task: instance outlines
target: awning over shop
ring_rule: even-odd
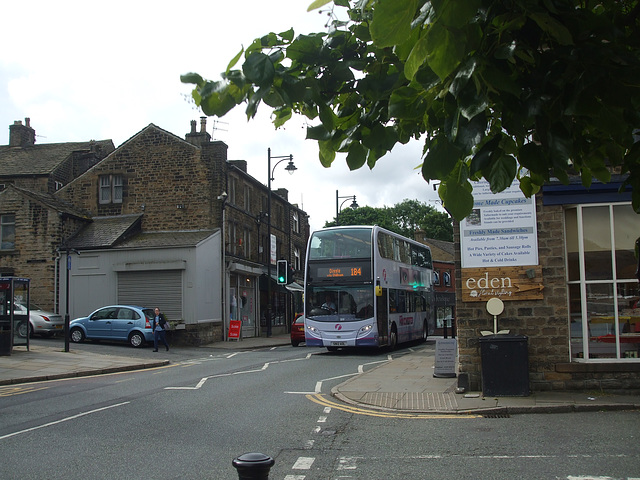
[[[304,290],[302,286],[295,282],[291,282],[293,283],[286,285],[286,287],[289,291],[296,292],[303,292]]]

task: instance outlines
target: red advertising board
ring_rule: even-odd
[[[228,338],[233,338],[238,339],[240,338],[241,326],[241,321],[239,320],[231,320],[230,323],[228,334]]]

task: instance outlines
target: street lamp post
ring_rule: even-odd
[[[73,249],[68,246],[65,246],[66,256],[66,284],[65,288],[66,304],[66,310],[64,318],[64,333],[65,345],[64,350],[67,354],[70,350],[70,316],[69,312],[70,306],[70,292],[69,294],[70,287],[71,253],[80,254],[77,250]]]
[[[272,253],[271,228],[271,205],[272,199],[271,182],[273,179],[273,173],[278,164],[287,159],[290,161],[285,168],[291,175],[297,169],[293,163],[293,157],[291,154],[286,156],[272,156],[270,147],[268,149],[268,200],[267,223],[268,230],[267,234],[269,247],[268,246],[267,271],[267,316],[266,320],[267,324],[267,337],[271,337],[272,331],[271,297],[271,275]],[[274,166],[272,171],[271,164],[271,159],[280,159]]]
[[[351,199],[352,199],[352,204],[349,206],[352,208],[357,208],[359,207],[356,201],[356,195],[343,196],[339,196],[338,191],[337,189],[336,192],[336,225],[339,225],[338,217],[342,207],[342,205]],[[339,202],[340,198],[341,199],[347,199],[340,203]]]

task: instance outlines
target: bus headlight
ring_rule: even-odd
[[[311,336],[319,337],[321,336],[320,332],[316,327],[310,326],[306,326],[307,329]]]
[[[373,328],[373,324],[369,324],[361,328],[358,333],[358,337],[362,337],[367,335]]]

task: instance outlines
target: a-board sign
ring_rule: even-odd
[[[439,378],[452,378],[456,377],[455,368],[457,352],[457,340],[454,338],[436,338],[436,346],[435,363],[433,376]]]
[[[230,323],[228,334],[228,338],[232,338],[239,339],[240,337],[241,327],[241,323],[243,323],[239,320],[231,320]]]
[[[526,300],[538,300],[544,298],[543,291],[542,266],[523,266],[517,267],[477,268],[465,268],[461,269],[462,289],[462,302],[485,302],[494,297],[503,301]]]

